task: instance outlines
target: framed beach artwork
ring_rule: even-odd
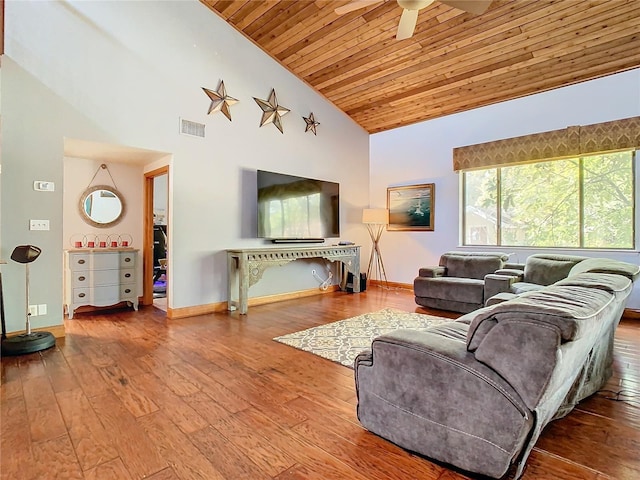
[[[388,187],[387,192],[387,207],[389,211],[389,219],[388,230],[403,231],[434,231],[434,215],[435,183],[425,184],[396,187]]]

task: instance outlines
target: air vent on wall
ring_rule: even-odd
[[[204,138],[205,136],[205,125],[200,123],[195,122],[180,118],[180,133],[186,135],[194,136]]]

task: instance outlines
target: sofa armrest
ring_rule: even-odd
[[[428,267],[423,267],[419,269],[419,276],[422,277],[431,278],[440,277],[444,276],[446,272],[446,268],[441,266],[430,266]]]
[[[364,352],[357,357],[354,365],[358,403],[358,418],[365,428],[405,448],[467,470],[499,478],[505,473],[516,458],[533,424],[533,416],[514,390],[494,371],[475,359],[474,355],[466,350],[464,341],[445,334],[438,334],[439,326],[429,331],[398,330],[374,339],[371,351]],[[440,330],[447,330],[444,324]]]
[[[485,276],[484,283],[485,281],[484,290],[484,300],[485,302],[492,297],[500,293],[509,292],[511,291],[511,287],[515,282],[521,281],[521,277],[512,275],[496,274],[490,274]]]
[[[498,270],[497,270],[493,273],[499,275],[513,276],[518,277],[518,281],[523,281],[524,277],[524,270],[515,268],[503,268]]]
[[[525,268],[525,264],[522,263],[508,262],[506,263],[505,263],[503,268],[506,269],[512,269],[519,270],[523,272],[524,272]]]

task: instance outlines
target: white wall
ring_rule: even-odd
[[[64,183],[63,202],[63,245],[64,249],[73,248],[72,240],[81,235],[93,236],[128,235],[132,237],[132,246],[141,250],[143,241],[143,225],[140,220],[143,214],[143,170],[141,165],[118,163],[105,163],[114,179],[115,185],[126,201],[126,209],[122,219],[119,223],[107,228],[98,228],[90,225],[85,222],[79,211],[79,200],[84,191],[89,187],[89,183],[96,172],[104,162],[79,158],[65,157],[63,163],[64,172],[63,179]],[[113,186],[110,177],[106,170],[101,169],[90,186],[101,185]]]
[[[171,156],[170,197],[170,307],[177,308],[226,301],[226,248],[263,245],[255,236],[255,170],[259,168],[340,182],[341,190],[342,238],[365,243],[368,237],[359,222],[361,209],[368,204],[369,146],[367,133],[196,0],[173,2],[8,2],[5,7],[5,54],[1,73],[3,161],[2,177],[2,258],[8,257],[14,244],[37,243],[45,249],[32,290],[39,303],[48,303],[51,315],[39,319],[38,327],[62,323],[62,251],[66,246],[62,225],[63,199],[61,188],[45,198],[30,188],[34,179],[49,180],[63,186],[63,137],[169,152]],[[270,272],[270,277],[252,288],[250,295],[295,291],[319,286],[305,261]],[[9,332],[22,328],[23,284],[15,264],[3,267]],[[259,128],[261,112],[252,97],[266,98],[274,87],[280,103],[292,111],[283,118],[284,136],[272,124]],[[201,87],[216,89],[220,80],[224,80],[228,93],[241,101],[231,107],[232,123],[219,113],[207,117],[209,102]],[[205,140],[177,134],[180,117],[206,124]],[[28,232],[28,218],[49,218],[53,224],[50,232]],[[320,124],[317,136],[304,132],[304,119],[312,110]]]
[[[459,217],[459,175],[452,170],[452,148],[563,128],[568,126],[592,124],[640,115],[640,69],[631,71],[575,85],[465,112],[370,136],[370,201],[373,206],[382,207],[386,205],[386,187],[424,183],[436,183],[434,232],[387,232],[382,236],[381,247],[389,280],[404,283],[412,283],[419,267],[437,263],[442,252],[455,249],[460,246]],[[604,256],[634,263],[638,262],[638,252],[590,251],[575,250],[571,253],[589,256]],[[527,256],[537,251],[529,249],[508,248],[508,253],[515,252],[514,258],[524,262]],[[635,288],[628,306],[640,309],[639,287]],[[640,222],[636,221],[636,234],[640,233]]]

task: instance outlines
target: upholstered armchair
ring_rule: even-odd
[[[488,297],[485,292],[485,276],[493,273],[504,268],[508,258],[508,254],[497,252],[447,252],[440,257],[439,265],[420,268],[418,276],[414,280],[414,291],[416,303],[423,306],[445,310],[467,313],[482,307]]]

